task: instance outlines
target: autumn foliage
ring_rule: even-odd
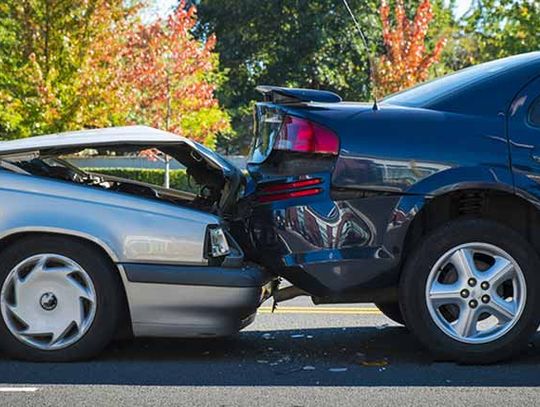
[[[60,1],[45,0],[38,2],[6,0],[0,4],[0,138],[13,138],[78,129],[136,124],[143,124],[169,130],[212,146],[218,132],[228,132],[230,128],[228,115],[218,105],[213,93],[224,78],[218,67],[218,57],[214,50],[216,39],[210,34],[203,40],[195,39],[191,31],[197,23],[195,7],[186,7],[185,1],[180,2],[175,12],[166,18],[143,24],[141,20],[141,3],[121,0],[82,0]]]
[[[220,109],[214,94],[220,78],[217,72],[218,62],[217,56],[213,51],[216,41],[215,36],[211,36],[203,43],[193,38],[191,31],[196,23],[195,7],[186,8],[183,0],[174,13],[164,20],[159,20],[147,25],[140,24],[127,35],[121,55],[123,68],[119,80],[124,84],[123,89],[129,108],[128,121],[139,122],[178,133],[213,147],[216,133],[230,130],[228,116]]]
[[[430,67],[439,60],[442,51],[446,43],[446,39],[442,38],[438,40],[432,50],[428,51],[426,45],[426,36],[433,17],[432,7],[429,0],[421,0],[413,20],[409,20],[402,0],[395,0],[393,22],[391,16],[391,8],[387,0],[383,0],[379,11],[382,25],[385,53],[379,57],[373,71],[377,95],[381,96],[402,90],[427,79]]]

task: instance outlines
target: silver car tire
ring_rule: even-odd
[[[0,251],[0,346],[6,353],[15,358],[33,361],[75,361],[94,356],[108,344],[116,332],[122,307],[122,289],[119,277],[112,264],[99,250],[77,239],[52,235],[40,235],[19,240]]]
[[[508,227],[490,220],[466,218],[452,221],[426,235],[408,257],[400,279],[400,303],[406,325],[417,338],[439,359],[475,364],[491,363],[508,358],[524,350],[540,323],[540,260],[537,252],[520,234]]]

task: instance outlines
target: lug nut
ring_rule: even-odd
[[[484,303],[488,303],[490,300],[490,296],[488,295],[483,295],[481,298],[482,302]]]
[[[490,286],[488,282],[486,281],[485,281],[481,283],[481,287],[484,291],[485,290],[489,289]]]
[[[471,277],[468,281],[469,286],[474,287],[477,283],[476,279],[472,278]]]
[[[476,308],[478,304],[479,303],[475,300],[471,300],[470,302],[469,300],[469,306],[472,308]]]
[[[464,290],[461,290],[460,294],[462,298],[467,298],[469,295],[469,291],[466,289],[462,289]]]

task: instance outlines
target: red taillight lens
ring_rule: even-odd
[[[292,116],[285,116],[281,128],[274,145],[274,150],[282,150],[308,153],[338,155],[339,151],[339,143],[338,136],[330,130],[318,124],[312,122],[308,120]]]
[[[323,180],[319,178],[314,178],[312,179],[308,179],[285,183],[262,186],[260,189],[260,193],[264,194],[257,197],[258,202],[262,203],[310,196],[316,195],[322,192],[322,188],[312,188],[315,186],[322,184]]]
[[[309,189],[280,193],[268,195],[264,195],[257,197],[258,202],[263,203],[284,200],[293,198],[297,198],[311,196],[319,194],[323,190],[320,188],[311,188]]]
[[[261,188],[261,192],[270,193],[282,191],[286,190],[303,188],[320,184],[323,182],[320,178],[315,178],[313,179],[309,179],[286,183],[276,184],[264,186]]]

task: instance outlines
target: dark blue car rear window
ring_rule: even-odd
[[[453,94],[463,88],[484,80],[493,78],[526,62],[529,58],[527,54],[523,54],[470,67],[449,75],[430,81],[421,84],[414,87],[389,96],[381,102],[386,103],[414,107],[424,107],[428,106],[442,97]]]

